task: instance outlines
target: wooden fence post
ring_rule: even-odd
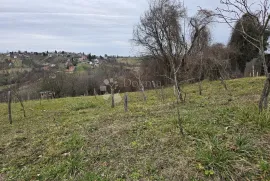
[[[12,99],[11,95],[11,91],[9,89],[8,94],[8,107],[9,121],[11,125],[12,123],[12,117],[11,104]]]
[[[175,97],[177,95],[176,90],[176,86],[175,85],[173,86],[174,92]]]
[[[96,95],[97,95],[96,90],[94,87],[94,94],[95,98],[97,98]]]
[[[128,112],[128,98],[127,93],[125,93],[124,100],[124,106],[125,112]]]
[[[112,89],[111,92],[111,100],[112,98],[111,107],[114,108],[115,107],[115,103],[114,94],[114,89]]]
[[[163,104],[165,100],[164,91],[164,87],[162,85],[161,90],[161,97]]]

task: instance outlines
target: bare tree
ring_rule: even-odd
[[[22,108],[23,114],[25,118],[26,116],[25,108],[23,102],[23,101],[21,97],[16,90],[17,89],[13,89],[12,91],[17,99],[19,101]]]
[[[184,71],[186,62],[186,58],[191,54],[195,47],[195,45],[202,31],[203,31],[210,21],[205,21],[211,17],[212,17],[211,13],[205,10],[202,10],[201,13],[206,16],[200,21],[196,21],[192,20],[188,23],[193,23],[191,27],[194,29],[194,33],[189,42],[185,32],[185,22],[183,26],[183,24],[187,19],[186,10],[180,2],[176,0],[151,0],[149,4],[149,10],[141,17],[140,22],[134,29],[134,42],[138,45],[144,47],[147,52],[146,53],[152,56],[162,65],[163,65],[166,71],[166,77],[170,79],[174,84],[177,92],[176,96],[178,120],[181,134],[184,135],[182,123],[180,117],[179,102],[183,101],[180,88],[179,81],[179,77]]]
[[[204,63],[203,58],[203,54],[204,50],[208,48],[210,44],[211,39],[211,35],[210,30],[208,26],[213,20],[213,13],[209,11],[202,9],[200,10],[199,10],[195,16],[191,18],[190,23],[191,28],[192,26],[191,33],[191,34],[193,49],[191,49],[194,58],[194,55],[198,57],[193,60],[196,60],[199,65],[199,72],[198,76],[199,86],[199,94],[202,95],[202,85],[201,80],[202,82],[203,66]]]
[[[19,86],[20,88],[19,78],[12,86],[11,84],[11,80],[9,80],[9,85],[8,94],[7,98],[8,96],[8,111],[10,124],[12,124],[13,121],[12,120],[12,93],[18,101],[19,101],[22,108],[23,113],[24,117],[26,117],[26,113],[23,101],[23,99],[22,99],[20,94],[19,93]],[[28,76],[29,73],[28,73],[23,77],[21,78],[23,79]]]
[[[111,62],[110,64],[105,64],[100,66],[100,69],[103,71],[106,78],[103,82],[106,86],[109,86],[111,95],[111,107],[114,108],[115,106],[115,101],[117,104],[117,97],[118,93],[115,97],[115,93],[118,88],[119,90],[119,86],[117,80],[116,82],[117,76],[118,78],[121,73],[121,71],[120,71],[118,66]],[[115,99],[116,97],[116,101]]]
[[[145,92],[145,88],[142,81],[142,77],[144,73],[139,69],[140,70],[135,70],[134,73],[135,78],[138,80],[138,85],[143,97],[143,101],[146,102],[147,98]]]
[[[270,18],[269,9],[270,7],[269,0],[265,0],[259,1],[255,3],[249,3],[248,0],[221,0],[221,4],[225,6],[225,8],[217,8],[218,16],[233,29],[241,33],[244,38],[251,44],[258,49],[259,53],[259,58],[263,65],[266,78],[261,96],[259,103],[259,109],[261,113],[264,106],[265,110],[268,106],[268,97],[270,89],[270,77],[267,64],[265,57],[265,35],[269,30],[269,22]],[[256,19],[259,35],[255,37],[249,34],[247,29],[241,24],[240,28],[234,27],[234,24],[244,15],[252,19]]]
[[[104,82],[105,85],[110,87],[111,97],[111,107],[114,108],[115,106],[115,92],[118,87],[118,85],[117,81],[116,81],[112,78],[108,79],[105,79]]]

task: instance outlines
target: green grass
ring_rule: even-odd
[[[126,63],[132,65],[138,65],[136,66],[140,65],[140,64],[142,60],[140,58],[136,58],[132,57],[133,58],[118,58],[117,61],[119,63]]]
[[[25,102],[27,117],[24,118],[19,104],[13,104],[13,125],[8,124],[7,104],[0,104],[0,128],[1,132],[0,143],[0,176],[8,180],[76,180],[80,181],[89,180],[119,180],[223,180],[262,180],[266,181],[270,179],[270,115],[267,111],[261,114],[258,113],[257,103],[263,84],[264,78],[247,78],[227,81],[231,96],[219,82],[203,82],[203,96],[198,95],[198,84],[184,85],[183,89],[187,95],[186,103],[180,105],[181,115],[184,127],[185,137],[180,136],[176,115],[176,107],[174,103],[173,92],[172,88],[165,88],[165,95],[166,99],[163,103],[155,91],[146,91],[148,101],[144,103],[139,92],[129,94],[129,111],[125,114],[122,101],[112,110],[109,101],[104,100],[102,96],[92,97],[69,98],[44,101],[40,105],[39,101],[33,101]]]
[[[87,64],[83,64],[81,63],[77,65],[76,70],[78,72],[83,72],[88,70],[91,69],[91,65]]]

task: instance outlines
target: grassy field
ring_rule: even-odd
[[[86,97],[59,99],[50,101],[44,100],[40,105],[39,101],[31,101],[25,103],[27,118],[23,117],[19,104],[13,104],[13,114],[14,124],[8,124],[7,104],[0,104],[0,128],[1,132],[0,143],[0,176],[6,180],[44,180],[55,181],[66,180],[70,181],[75,180],[81,181],[88,180],[115,180],[119,181],[128,180],[186,180],[190,181],[209,180],[259,180],[266,181],[270,179],[270,112],[258,113],[257,104],[263,84],[263,78],[247,78],[227,81],[230,93],[226,92],[220,82],[203,82],[203,96],[198,95],[198,84],[184,85],[183,89],[187,95],[185,104],[180,105],[181,115],[184,127],[185,137],[180,135],[176,117],[176,106],[173,100],[173,90],[169,88],[165,89],[165,101],[161,102],[160,95],[153,91],[146,92],[148,100],[144,104],[140,93],[129,93],[129,111],[125,114],[122,101],[114,109],[110,108],[110,103],[101,97]]]
[[[118,58],[117,61],[119,63],[126,63],[130,65],[134,65],[139,66],[142,60],[139,58]]]
[[[92,69],[92,66],[88,64],[83,64],[81,63],[77,65],[76,70],[78,72],[84,72]]]

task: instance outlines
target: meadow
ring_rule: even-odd
[[[44,180],[55,181],[66,180],[70,181],[99,180],[115,180],[119,181],[130,180],[188,180],[193,181],[206,180],[259,180],[266,181],[270,179],[270,115],[268,111],[259,114],[257,105],[263,85],[264,78],[246,78],[226,81],[229,91],[226,91],[219,81],[210,82],[205,80],[202,85],[203,91],[201,97],[198,92],[198,84],[183,85],[183,89],[186,94],[186,102],[179,105],[185,136],[180,135],[177,119],[176,107],[173,89],[169,87],[164,89],[165,101],[161,99],[160,90],[146,91],[147,101],[144,103],[140,92],[129,93],[128,113],[124,111],[123,101],[119,102],[113,110],[110,106],[110,99],[105,100],[103,96],[89,97],[66,98],[50,100],[32,101],[25,102],[26,114],[24,119],[20,105],[16,103],[12,104],[13,124],[9,124],[8,117],[7,104],[0,104],[0,180]]]

